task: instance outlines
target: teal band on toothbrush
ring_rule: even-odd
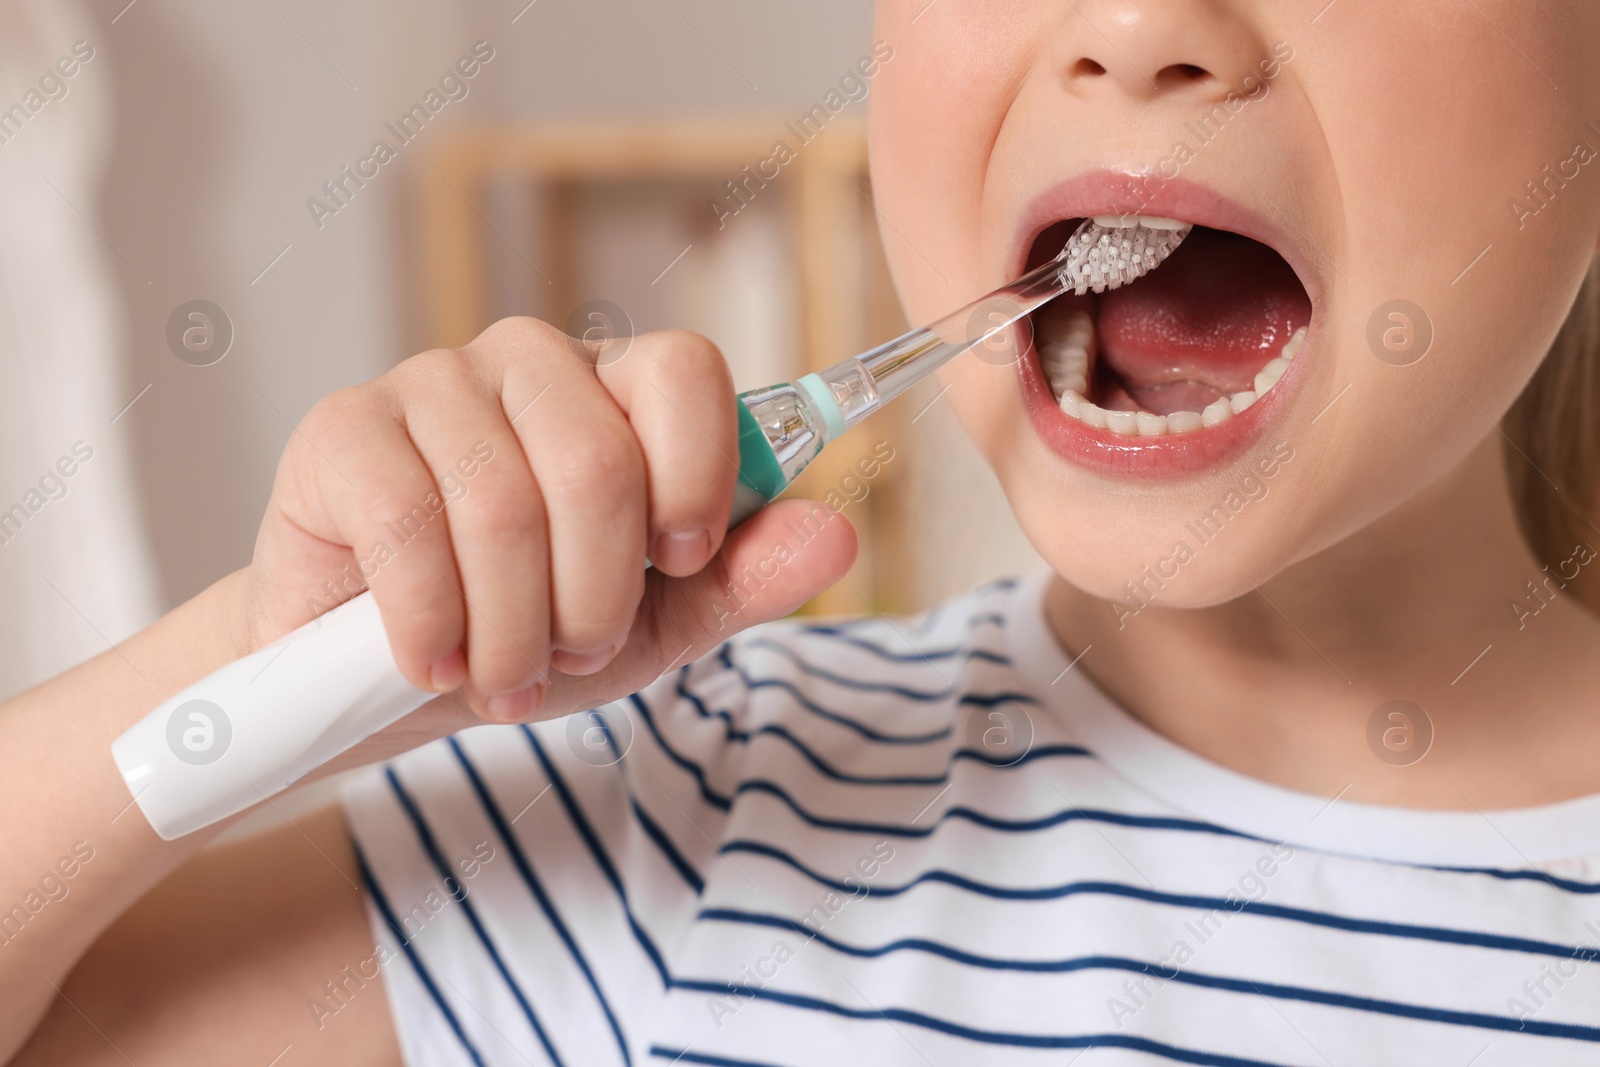
[[[847,428],[845,417],[828,387],[816,373],[810,373],[798,379],[795,383],[806,392],[816,404],[824,417],[828,440],[832,441],[843,435]]]

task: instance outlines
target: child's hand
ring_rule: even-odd
[[[737,475],[736,398],[727,369],[716,347],[697,334],[659,333],[639,336],[620,354],[615,340],[598,356],[550,325],[530,319],[507,319],[494,325],[464,348],[419,354],[373,382],[334,393],[313,407],[286,447],[255,549],[242,641],[253,650],[369,586],[378,602],[397,663],[412,684],[443,693],[462,685],[472,710],[500,722],[569,711],[629,693],[748,625],[785,615],[841,576],[854,556],[854,533],[842,519],[807,501],[774,505],[724,538]]]

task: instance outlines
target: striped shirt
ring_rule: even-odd
[[[415,751],[356,780],[344,797],[377,940],[372,957],[345,969],[310,1008],[322,1021],[381,975],[408,1065],[906,1065],[1227,1064],[1567,1065],[1600,1063],[1600,797],[1511,812],[1445,812],[1373,807],[1286,791],[1207,762],[1150,731],[1105,697],[1055,642],[1042,616],[1046,577],[988,586],[919,618],[816,625],[790,621],[755,628],[616,706],[531,727],[482,727]]]

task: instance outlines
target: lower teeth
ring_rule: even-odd
[[[1094,338],[1089,313],[1077,309],[1067,317],[1060,337],[1041,349],[1041,367],[1064,413],[1093,427],[1124,436],[1156,436],[1187,433],[1214,426],[1249,408],[1276,385],[1304,341],[1306,327],[1298,328],[1281,349],[1280,355],[1268,361],[1255,376],[1252,388],[1219,398],[1200,411],[1178,411],[1163,415],[1142,411],[1121,411],[1101,408],[1086,399],[1090,348]]]

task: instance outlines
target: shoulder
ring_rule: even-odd
[[[858,693],[881,693],[910,699],[934,689],[949,689],[954,678],[1006,674],[1012,660],[1006,650],[1006,623],[1017,582],[1006,579],[992,582],[916,615],[827,620],[794,617],[752,628],[731,638],[689,672],[700,686],[770,683],[801,692],[826,692],[842,688]]]
[[[1006,632],[1019,586],[1012,578],[987,584],[919,615],[839,621],[788,619],[738,634],[702,660],[659,680],[633,699],[634,711],[649,720],[646,728],[707,743],[747,743],[754,735],[767,734],[802,743],[810,752],[859,745],[901,747],[966,741],[967,718],[993,709],[1000,717],[1015,716],[1034,701],[1014,673]]]
[[[785,649],[824,655],[838,655],[872,673],[938,673],[943,666],[975,660],[1005,666],[1009,661],[1004,651],[1005,626],[1019,582],[1010,578],[993,581],[914,616],[878,616],[849,620],[821,621],[793,618],[753,628],[733,638],[727,646],[735,657],[757,655],[763,650]]]

